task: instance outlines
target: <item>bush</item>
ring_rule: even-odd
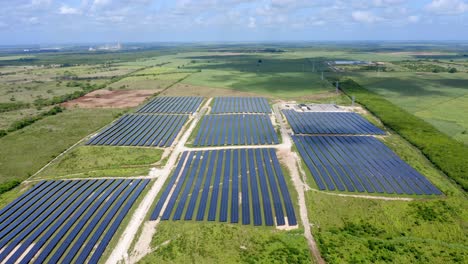
[[[24,108],[26,108],[30,105],[25,103],[19,102],[15,102],[13,103],[0,103],[0,113],[9,111],[16,110]]]
[[[5,130],[0,130],[0,138],[7,135],[7,131]]]
[[[23,119],[15,122],[10,126],[9,131],[10,132],[12,132],[23,128],[30,125],[43,118],[47,116],[55,115],[63,111],[62,107],[56,106],[54,107],[48,111],[36,116]]]
[[[457,69],[455,68],[450,68],[448,72],[451,73],[456,73],[457,71]]]
[[[6,192],[11,190],[19,185],[21,182],[17,180],[13,180],[8,182],[2,183],[0,185],[0,194],[2,194]]]
[[[377,116],[388,127],[395,131],[412,144],[421,150],[426,157],[441,170],[454,180],[466,191],[468,190],[468,147],[462,143],[455,140],[444,134],[428,123],[393,104],[379,95],[364,88],[351,79],[347,79],[340,82],[340,85],[343,92],[350,96],[354,95],[357,102],[365,106],[371,112]]]

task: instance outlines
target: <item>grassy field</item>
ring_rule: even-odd
[[[468,102],[468,74],[464,73],[428,73],[394,72],[359,72],[357,73],[347,74],[364,87],[381,95],[395,104],[432,124],[441,131],[454,138],[468,145]]]
[[[162,149],[146,148],[114,147],[112,146],[79,146],[57,160],[43,171],[37,175],[35,179],[50,179],[71,177],[73,178],[94,176],[95,177],[99,175],[107,177],[118,176],[131,176],[146,175],[150,168],[160,161],[163,153]],[[133,174],[141,171],[147,172],[143,174]]]
[[[25,128],[7,135],[0,139],[0,147],[1,151],[0,160],[1,167],[0,174],[0,183],[6,182],[14,179],[23,180],[33,174],[48,162],[72,145],[84,137],[97,130],[112,121],[120,110],[102,109],[98,111],[90,110],[78,109],[63,112],[54,116],[47,117]]]
[[[180,222],[163,222],[158,225],[158,231],[152,242],[152,247],[156,249],[150,254],[144,257],[139,263],[311,263],[312,260],[305,239],[302,234],[304,230],[284,231],[277,231],[272,228],[213,223],[198,223],[184,221]]]

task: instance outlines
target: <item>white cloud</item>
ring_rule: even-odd
[[[248,27],[251,28],[255,28],[256,26],[256,19],[253,17],[249,17]]]
[[[81,14],[81,11],[79,9],[67,6],[68,5],[62,5],[59,10],[59,13],[65,15],[72,15]]]
[[[465,2],[461,0],[434,0],[426,6],[426,10],[435,14],[446,15],[454,15],[461,14],[468,11],[468,4]]]
[[[31,5],[36,6],[42,6],[46,5],[47,6],[51,4],[52,2],[52,0],[32,0],[31,3]]]
[[[368,11],[356,11],[352,12],[352,17],[356,22],[367,23],[374,23],[382,20],[383,19],[379,17]]]
[[[412,23],[416,23],[419,22],[420,18],[420,17],[416,15],[412,15],[408,17],[408,21]]]

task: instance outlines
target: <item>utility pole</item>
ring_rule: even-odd
[[[322,70],[321,75],[321,79],[323,82],[324,78],[324,74]]]
[[[336,81],[336,93],[339,93],[339,81]]]

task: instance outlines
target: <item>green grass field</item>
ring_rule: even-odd
[[[197,223],[182,221],[184,222],[163,222],[158,225],[158,231],[151,244],[155,250],[144,258],[138,263],[311,263],[312,260],[302,230],[286,231],[278,231],[271,228],[267,228],[215,223]]]
[[[118,176],[137,176],[143,174],[135,174],[141,171],[146,175],[150,168],[160,161],[163,153],[162,149],[146,148],[116,147],[110,146],[79,146],[63,156],[37,175],[35,179],[50,179],[71,177],[75,178],[91,176],[96,177],[99,175],[107,177]]]
[[[424,73],[402,72],[360,72],[356,73],[345,73],[366,88],[379,94],[402,108],[432,124],[441,131],[454,138],[468,145],[468,102],[468,74],[464,73],[458,73],[454,74],[446,73]]]
[[[69,110],[54,116],[47,117],[25,128],[0,138],[0,147],[2,154],[0,157],[1,170],[0,171],[0,183],[6,182],[14,179],[23,180],[27,178],[33,174],[48,162],[81,139],[112,121],[120,110],[102,109],[98,111],[79,109],[74,110]]]

